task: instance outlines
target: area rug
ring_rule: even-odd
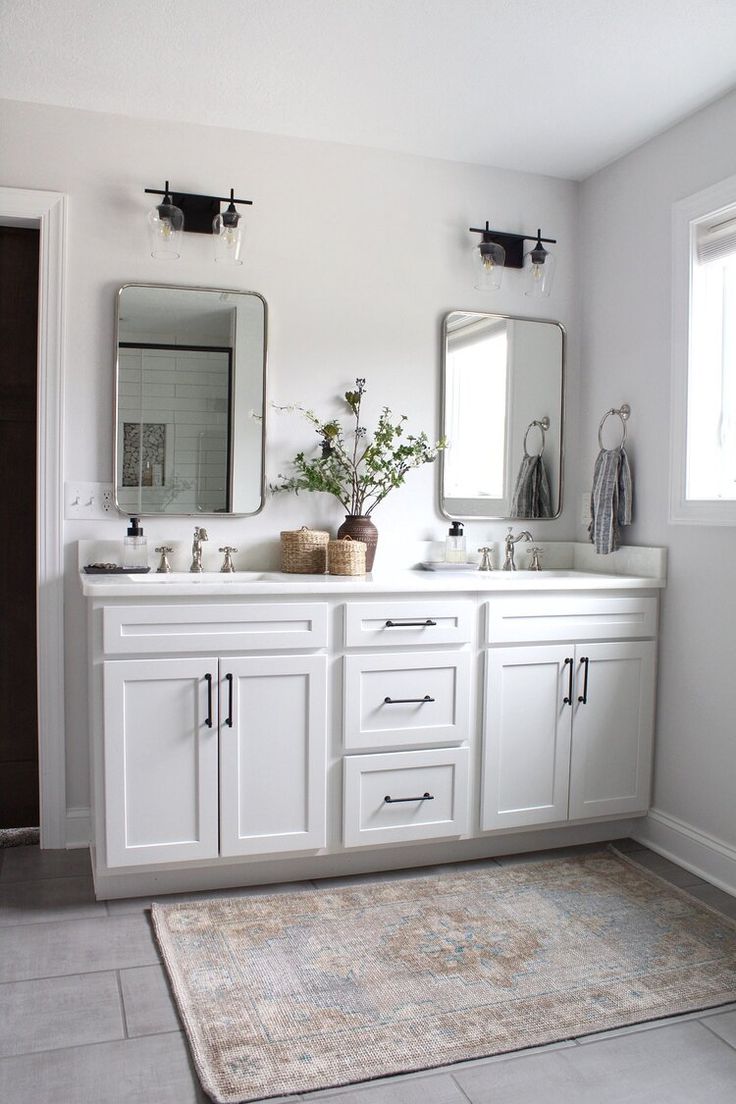
[[[736,925],[693,898],[605,849],[573,857],[505,865],[311,891],[153,906],[154,927],[202,1084],[213,1100],[225,1104],[309,1091],[506,1052],[736,1000]]]
[[[38,844],[40,840],[40,829],[31,827],[29,828],[8,828],[0,829],[0,848],[6,848]]]

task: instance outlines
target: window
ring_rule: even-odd
[[[673,212],[674,278],[673,322],[673,415],[671,522],[736,525],[736,177],[676,205]]]

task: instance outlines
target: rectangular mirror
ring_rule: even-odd
[[[258,293],[232,290],[133,284],[122,286],[117,295],[115,409],[115,487],[117,508],[126,515],[256,514],[262,508],[264,497],[264,427],[267,331],[267,303]]]
[[[449,444],[440,455],[440,506],[444,516],[454,519],[526,519],[559,517],[562,505],[562,481],[565,333],[558,322],[458,311],[447,314],[443,326],[442,432]]]

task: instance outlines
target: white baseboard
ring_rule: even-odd
[[[90,846],[90,807],[73,807],[66,810],[66,848],[70,849]]]
[[[676,817],[655,808],[650,810],[648,816],[637,823],[633,835],[636,840],[728,893],[736,895],[736,848],[727,843],[700,830]]]

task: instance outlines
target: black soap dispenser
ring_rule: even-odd
[[[129,570],[140,570],[149,568],[148,562],[147,541],[140,523],[140,518],[132,516],[123,545],[123,568]]]
[[[466,539],[464,533],[464,528],[461,522],[454,521],[450,527],[446,541],[446,547],[445,556],[446,562],[451,563],[463,564],[467,562]]]

